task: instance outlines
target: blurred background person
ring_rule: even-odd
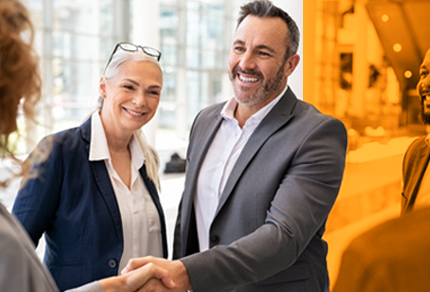
[[[18,108],[21,103],[26,118],[33,119],[35,106],[40,99],[41,80],[38,69],[38,61],[32,49],[33,39],[33,27],[26,9],[18,0],[1,0],[0,5],[0,159],[13,158],[17,166],[21,166],[19,162],[14,156],[14,145],[10,138],[17,128],[17,120]],[[34,248],[29,237],[18,221],[7,210],[0,202],[0,292],[27,292],[34,291],[57,292],[58,288],[52,278],[35,253]],[[148,280],[152,277],[167,280],[163,283],[171,285],[166,276],[166,272],[153,266],[148,266],[136,273],[118,277],[114,277],[91,283],[74,291],[96,291],[136,291]],[[32,160],[27,160],[22,166],[21,170],[17,175],[24,174],[28,180],[27,170]],[[8,185],[8,180],[0,178],[0,192]],[[21,38],[25,36],[25,41]]]
[[[163,81],[161,68],[159,64],[161,53],[155,49],[127,43],[118,43],[107,63],[99,84],[101,107],[79,127],[66,130],[43,139],[38,146],[36,152],[51,143],[52,150],[46,160],[34,163],[30,169],[39,173],[37,177],[28,179],[19,191],[13,207],[13,212],[21,222],[36,246],[45,232],[46,246],[44,262],[60,289],[64,290],[106,277],[117,275],[131,258],[148,255],[167,257],[167,245],[164,215],[158,196],[158,157],[156,151],[149,146],[140,128],[150,121],[158,107]]]
[[[408,148],[405,155],[403,165],[403,177],[401,205],[402,214],[412,210],[418,206],[424,206],[430,204],[430,170],[428,166],[430,154],[430,134],[420,137],[414,141]],[[423,61],[419,69],[419,80],[416,87],[419,99],[421,105],[420,118],[425,125],[430,125],[430,48],[426,53]]]

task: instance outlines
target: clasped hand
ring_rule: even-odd
[[[175,291],[182,292],[193,289],[191,287],[186,269],[182,262],[179,260],[171,261],[159,258],[149,256],[141,258],[131,259],[121,273],[123,275],[136,271],[136,270],[148,265],[152,266],[153,265],[162,269],[168,272],[168,280],[156,276],[147,281],[144,286],[143,286],[136,291],[143,292],[152,292]]]

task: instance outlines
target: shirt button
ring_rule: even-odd
[[[210,239],[211,243],[216,244],[218,244],[220,240],[219,236],[215,235],[211,235]]]
[[[117,264],[116,260],[112,259],[111,258],[108,262],[109,267],[112,268],[116,268]]]

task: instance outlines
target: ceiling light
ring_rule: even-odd
[[[393,50],[398,53],[399,52],[403,49],[402,48],[401,44],[398,43],[394,44],[393,49]]]
[[[411,78],[413,74],[411,70],[407,70],[404,72],[404,76],[408,79]]]

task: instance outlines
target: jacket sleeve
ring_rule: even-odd
[[[39,240],[48,227],[51,220],[54,216],[60,200],[63,172],[63,160],[61,156],[61,143],[56,143],[52,138],[44,138],[37,147],[38,150],[34,151],[30,157],[34,157],[39,151],[45,151],[46,147],[51,148],[51,152],[45,161],[37,160],[30,169],[31,176],[18,192],[12,211],[16,216],[28,233],[36,247]]]

